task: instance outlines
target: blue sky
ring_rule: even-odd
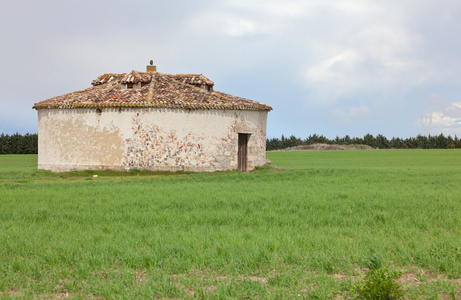
[[[92,80],[103,73],[144,70],[150,59],[154,60],[157,70],[164,73],[201,73],[214,81],[217,90],[269,104],[273,106],[268,118],[267,137],[279,137],[283,134],[305,137],[315,133],[331,137],[348,135],[361,137],[367,133],[403,137],[439,133],[461,136],[461,0],[407,0],[403,1],[347,0],[246,0],[110,1],[17,0],[3,2],[0,12],[1,63],[0,82],[0,130],[6,133],[37,132],[37,112],[32,109],[33,103],[55,96],[89,87]]]

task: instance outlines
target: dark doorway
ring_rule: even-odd
[[[238,169],[243,172],[247,172],[248,149],[248,141],[250,137],[250,134],[239,133],[238,136]]]

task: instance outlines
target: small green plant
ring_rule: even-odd
[[[365,263],[367,268],[371,270],[372,269],[379,269],[381,268],[383,264],[381,256],[380,256],[376,254],[372,254]]]
[[[398,278],[399,276],[398,272],[389,270],[384,267],[377,269],[370,269],[367,273],[363,281],[359,282],[355,285],[355,289],[358,294],[357,299],[366,299],[381,300],[400,299],[403,295],[403,291],[399,285],[394,280]]]

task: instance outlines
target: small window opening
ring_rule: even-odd
[[[101,108],[97,108],[96,111],[97,114],[101,115],[102,111]]]
[[[127,89],[133,89],[134,84],[132,83],[127,83]]]

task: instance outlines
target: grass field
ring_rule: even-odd
[[[397,281],[407,299],[461,299],[461,150],[376,150],[376,151],[268,152],[272,167],[260,168],[250,173],[222,172],[199,174],[194,173],[94,172],[53,173],[36,169],[37,159],[36,155],[0,156],[0,298],[194,298],[262,298],[350,299],[357,296],[356,288],[370,269],[384,267],[399,274]]]

